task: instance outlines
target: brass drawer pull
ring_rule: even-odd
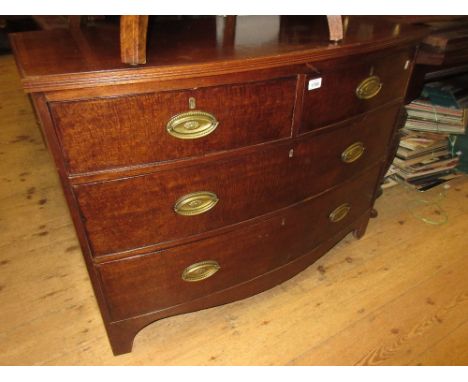
[[[341,158],[342,162],[346,163],[350,163],[354,162],[360,158],[364,153],[365,151],[365,147],[363,143],[364,142],[355,142],[344,150],[341,155]]]
[[[220,269],[220,265],[216,261],[212,260],[207,260],[209,261],[204,261],[193,264],[184,269],[181,276],[183,281],[190,282],[196,282],[201,281],[210,277],[214,275]]]
[[[166,129],[169,134],[179,139],[196,139],[201,138],[213,132],[219,124],[214,115],[206,112],[194,110],[194,111],[183,112],[172,117],[167,124]]]
[[[198,215],[206,212],[210,210],[217,204],[219,200],[216,194],[206,191],[199,191],[201,192],[196,192],[185,195],[176,202],[174,206],[174,210],[177,214],[185,216],[189,216]]]
[[[356,96],[360,99],[370,99],[377,95],[380,91],[383,85],[378,76],[373,75],[365,79],[357,86],[356,91]]]
[[[329,216],[330,221],[334,223],[338,222],[345,218],[349,212],[351,208],[350,204],[346,203],[344,203],[331,212]]]

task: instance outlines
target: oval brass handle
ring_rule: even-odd
[[[178,199],[174,206],[174,210],[177,214],[185,216],[189,216],[198,215],[206,212],[210,210],[217,204],[219,200],[216,194],[206,191],[199,191],[201,192],[196,192],[185,195]]]
[[[213,132],[217,127],[219,123],[213,115],[209,113],[201,111],[193,110],[194,111],[183,112],[172,117],[167,124],[166,129],[169,134],[179,139],[196,139],[201,138]]]
[[[220,269],[220,265],[216,261],[212,260],[207,260],[209,261],[204,261],[193,264],[184,269],[181,276],[183,281],[190,282],[194,282],[201,281],[210,277],[214,275]]]
[[[354,162],[360,158],[364,153],[365,151],[365,147],[363,143],[364,142],[355,142],[344,150],[341,155],[341,160],[345,163],[350,163]]]
[[[345,218],[346,216],[349,212],[351,208],[350,204],[346,203],[344,203],[332,211],[329,216],[330,221],[334,223],[338,222]]]
[[[356,89],[356,96],[360,99],[370,99],[377,95],[380,91],[383,85],[379,77],[374,75],[367,78],[360,82]]]

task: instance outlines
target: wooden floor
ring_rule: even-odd
[[[359,241],[349,236],[315,264],[289,281],[257,296],[224,306],[162,320],[147,327],[136,337],[133,353],[117,357],[112,355],[53,164],[42,142],[28,98],[22,92],[12,57],[4,56],[0,58],[0,365],[11,365],[330,365],[468,365],[468,178],[458,179],[446,190],[439,188],[426,194],[418,194],[401,186],[388,189],[377,203],[379,217],[371,221],[366,235]],[[428,224],[416,218],[418,214],[426,218],[443,220],[446,214],[448,221],[440,225]],[[424,206],[418,201],[423,197],[434,204]]]

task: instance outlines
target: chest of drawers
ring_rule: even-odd
[[[228,45],[221,40],[222,18],[206,18],[207,27],[200,32],[186,20],[183,28],[158,28],[160,46],[156,42],[147,65],[129,68],[119,63],[113,29],[20,33],[11,37],[25,89],[30,93],[45,137],[56,164],[114,354],[130,352],[135,334],[154,320],[239,300],[281,283],[307,267],[350,232],[363,236],[390,152],[411,71],[415,47],[422,35],[417,29],[403,28],[376,19],[346,18],[344,41],[333,46],[326,41],[326,26],[315,18],[247,17],[237,24],[236,39]]]

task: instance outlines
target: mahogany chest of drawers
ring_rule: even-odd
[[[132,68],[119,63],[115,31],[107,29],[62,30],[20,33],[11,37],[25,89],[30,93],[48,145],[54,157],[114,354],[130,352],[134,337],[141,328],[158,319],[238,300],[265,290],[299,273],[351,231],[359,238],[364,233],[395,136],[420,31],[369,18],[345,18],[345,38],[340,44],[328,44],[325,24],[317,18],[247,17],[238,19],[235,41],[222,41],[223,18],[215,17],[190,22],[185,21],[182,28],[175,22],[156,29],[158,39],[150,43],[148,64]]]

